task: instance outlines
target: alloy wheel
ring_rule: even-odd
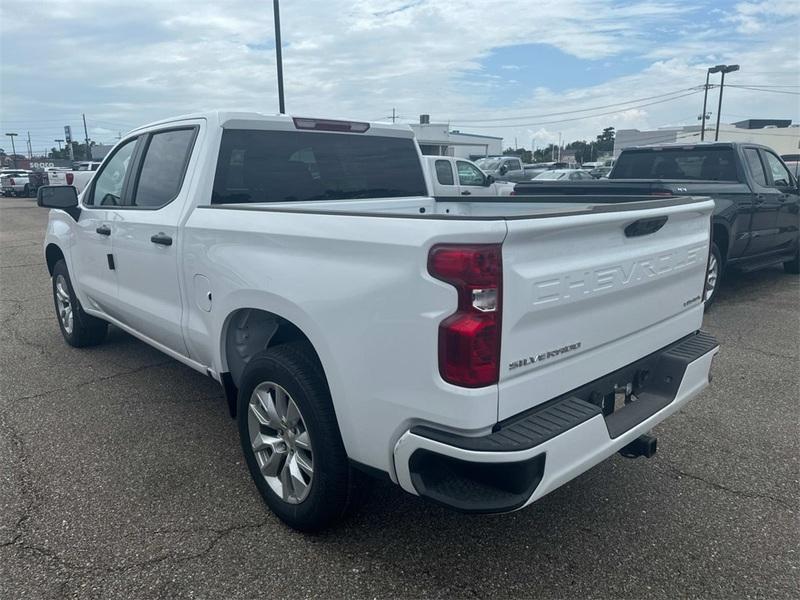
[[[718,282],[719,274],[719,264],[715,256],[712,253],[709,258],[707,269],[704,299],[706,302],[713,296]]]
[[[68,290],[68,285],[64,276],[59,274],[56,280],[56,291],[55,289],[57,310],[61,324],[67,334],[71,336],[74,325],[74,319],[73,308]]]
[[[313,479],[313,457],[310,437],[301,411],[289,393],[281,386],[273,382],[262,382],[254,390],[249,401],[248,410],[248,430],[252,449],[262,476],[274,493],[287,503],[298,504],[308,496]]]

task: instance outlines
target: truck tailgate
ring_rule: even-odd
[[[714,204],[709,199],[675,198],[616,205],[602,205],[585,214],[508,220],[508,234],[503,245],[503,303],[498,419],[502,420],[587,383],[659,349],[700,328],[703,314],[702,298],[709,243],[710,217]]]

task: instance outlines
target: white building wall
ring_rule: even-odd
[[[799,153],[800,145],[800,127],[753,129],[738,128],[732,125],[722,124],[720,128],[719,141],[728,142],[740,142],[761,144],[771,148],[779,154]],[[677,142],[694,143],[700,142],[700,126],[687,126],[678,128],[667,128],[645,131],[634,129],[617,131],[615,136],[614,157],[616,158],[624,147],[654,145]],[[706,126],[705,141],[714,141],[715,128]]]
[[[502,145],[503,139],[499,137],[488,136],[450,131],[448,124],[440,123],[431,123],[429,124],[414,124],[410,125],[418,142],[423,149],[424,153],[430,154],[433,149],[435,153],[464,158],[472,156],[501,155],[503,149]]]

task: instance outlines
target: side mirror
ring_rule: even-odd
[[[495,182],[495,178],[491,175],[487,175],[484,180],[484,184],[487,188],[489,186]]]
[[[502,165],[499,170],[499,174],[501,175],[505,175],[507,171],[508,170],[506,165]]]
[[[37,206],[63,210],[69,214],[76,220],[80,214],[80,210],[78,206],[78,197],[76,189],[72,186],[66,185],[61,186],[42,186],[37,189]]]

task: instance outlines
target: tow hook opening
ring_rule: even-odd
[[[619,450],[619,454],[628,458],[635,458],[642,456],[649,458],[656,454],[657,448],[657,437],[647,434],[643,434]]]

